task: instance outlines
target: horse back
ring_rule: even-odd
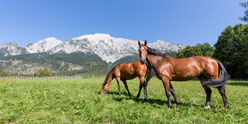
[[[169,58],[168,57],[167,62],[171,64],[170,72],[171,72],[170,78],[173,80],[188,80],[199,77],[200,75],[204,75],[208,78],[212,78],[217,79],[218,77],[218,63],[213,58],[202,56],[193,56],[195,57],[179,58]]]
[[[128,80],[133,79],[138,76],[141,75],[139,74],[145,70],[146,73],[146,65],[143,65],[139,62],[133,62],[135,63],[121,64],[117,65],[117,69],[115,70],[115,74],[118,76],[120,76],[121,80]]]

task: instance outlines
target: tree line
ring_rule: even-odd
[[[32,75],[18,74],[12,74],[9,72],[5,72],[5,71],[0,69],[0,76],[28,76],[43,77],[52,76],[51,72],[47,69],[49,68],[44,68],[42,69],[38,72]]]

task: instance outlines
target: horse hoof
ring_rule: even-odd
[[[229,109],[229,105],[225,105],[225,108],[228,109]]]
[[[204,107],[205,109],[209,109],[211,107],[209,105]]]

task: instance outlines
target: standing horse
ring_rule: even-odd
[[[105,94],[109,90],[109,86],[111,82],[115,77],[118,85],[119,95],[121,94],[120,89],[120,80],[123,82],[127,91],[129,96],[131,96],[130,92],[127,85],[126,80],[130,80],[135,78],[138,77],[139,77],[140,81],[139,91],[137,95],[139,98],[142,87],[145,83],[144,79],[146,75],[148,70],[149,70],[149,67],[146,66],[148,65],[142,64],[138,61],[139,62],[135,62],[126,64],[119,64],[117,65],[112,69],[110,71],[107,75],[103,84],[102,83],[102,87],[101,94]],[[147,100],[147,89],[145,85],[144,88],[144,99]],[[152,75],[147,76],[146,81],[149,81],[150,79],[154,74]],[[148,73],[151,74],[153,73]]]
[[[145,41],[144,45],[139,42],[138,41],[139,47],[139,49],[138,49],[140,57],[140,62],[145,64],[146,60],[154,70],[156,74],[156,75],[163,83],[168,101],[168,107],[170,108],[172,107],[171,103],[170,94],[171,92],[176,102],[177,106],[179,106],[179,102],[177,98],[176,97],[175,92],[170,82],[171,81],[183,81],[190,80],[195,78],[199,79],[205,91],[206,95],[206,101],[205,108],[210,108],[211,91],[210,86],[212,87],[216,87],[221,95],[224,103],[224,108],[229,108],[229,106],[227,100],[225,91],[225,87],[227,80],[229,77],[226,70],[220,61],[217,60],[209,57],[199,56],[190,57],[186,58],[174,58],[166,56],[161,55],[161,53],[157,52],[158,51],[152,49],[147,46],[147,42]]]

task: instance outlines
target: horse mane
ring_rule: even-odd
[[[103,84],[104,87],[106,85],[110,75],[115,68],[116,66],[112,68],[108,73]]]
[[[147,50],[148,54],[152,54],[152,55],[165,57],[167,56],[165,54],[158,51],[147,46]]]

